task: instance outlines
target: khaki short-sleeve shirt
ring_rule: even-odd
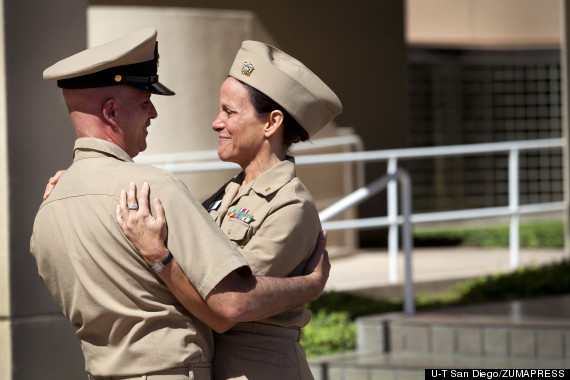
[[[82,138],[75,141],[74,162],[61,178],[49,198],[42,203],[36,217],[31,242],[31,251],[36,259],[39,273],[58,305],[77,331],[86,362],[87,370],[97,376],[137,375],[197,363],[210,362],[213,354],[212,330],[186,311],[123,235],[115,220],[115,211],[121,189],[127,189],[131,180],[140,188],[145,180],[150,184],[151,198],[160,197],[168,219],[168,248],[200,294],[205,298],[217,283],[231,272],[248,265],[233,244],[225,236],[183,184],[169,172],[146,165],[135,164],[125,152],[114,144],[99,139]]]
[[[203,204],[224,233],[238,246],[243,256],[249,264],[254,274],[278,277],[298,276],[303,274],[306,263],[314,251],[321,227],[317,209],[309,192],[296,175],[294,159],[290,158],[278,164],[248,184],[237,194],[243,179],[243,172],[227,183]],[[309,322],[311,312],[304,306],[267,319],[261,322],[287,327],[303,327]]]

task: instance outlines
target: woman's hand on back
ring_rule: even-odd
[[[129,186],[128,192],[121,191],[119,204],[116,209],[116,221],[123,232],[149,265],[156,261],[161,261],[169,254],[165,244],[167,236],[167,225],[163,206],[158,198],[154,199],[153,206],[156,217],[151,214],[149,206],[149,198],[150,186],[145,182],[142,187],[137,200],[136,195],[136,187],[133,182]]]
[[[44,192],[43,199],[44,200],[46,200],[49,196],[53,190],[55,186],[59,180],[61,176],[65,171],[66,170],[59,170],[49,179]]]

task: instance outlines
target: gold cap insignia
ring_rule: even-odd
[[[242,69],[241,71],[243,75],[250,76],[254,69],[254,65],[249,62],[245,61],[242,65]]]
[[[116,75],[114,79],[115,79],[115,82],[121,82],[122,78],[122,76],[120,75]]]

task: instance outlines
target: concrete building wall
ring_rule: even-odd
[[[568,122],[560,119],[559,50],[562,46],[564,0],[407,0],[406,15],[406,40],[410,48],[410,81],[411,114],[413,118],[409,126],[414,146],[469,143],[553,137],[558,137]],[[480,168],[487,173],[479,179],[462,179],[463,174],[471,172],[486,159],[475,164],[476,157],[461,157],[452,164],[452,160],[438,159],[432,170],[427,168],[431,163],[424,159],[412,172],[415,193],[414,206],[421,210],[432,211],[486,206],[491,207],[508,203],[500,192],[491,190],[495,185],[497,190],[507,182],[501,183],[499,171],[490,164]],[[511,98],[509,92],[487,90],[492,87],[498,89],[504,83],[499,76],[484,75],[491,72],[524,73],[512,81],[518,100],[532,87],[532,71],[548,67],[552,85],[548,87],[551,111],[544,117],[549,121],[533,124],[534,119],[501,117],[501,104]],[[551,201],[561,200],[561,182],[567,183],[569,178],[560,179],[560,162],[568,163],[558,151],[544,152],[540,154],[551,154],[553,158],[550,162],[522,156],[521,163],[520,202],[524,204],[538,197],[534,191],[537,180],[532,174],[532,167],[540,166],[542,174],[553,173],[549,179],[542,177],[539,182],[553,185],[548,189],[540,187],[541,199],[544,203],[552,193]],[[516,103],[518,115],[532,113],[534,104],[530,101]],[[527,220],[537,218],[558,218],[558,213],[542,215],[527,215]],[[493,219],[467,222],[471,224],[499,223],[503,221]],[[430,88],[426,103],[418,102],[423,90]],[[474,96],[465,95],[476,86],[483,92]],[[422,71],[432,77],[422,83]],[[447,100],[440,103],[446,91],[450,91]]]
[[[465,46],[494,47],[506,46],[515,47],[559,46],[561,39],[562,7],[563,1],[559,0],[406,0],[406,36],[407,42],[413,45]]]
[[[0,217],[0,301],[0,379],[26,380],[36,378],[60,380],[83,378],[83,360],[73,329],[61,314],[38,276],[33,256],[28,251],[34,217],[40,203],[45,183],[55,168],[68,166],[71,161],[71,151],[74,135],[60,92],[54,83],[45,83],[42,78],[42,70],[62,57],[86,47],[85,17],[86,1],[52,0],[46,3],[30,0],[3,0],[0,50],[2,78],[0,82]]]
[[[12,354],[11,356],[10,321],[10,290],[9,283],[10,277],[9,258],[9,208],[8,179],[8,169],[7,161],[8,155],[7,132],[6,109],[6,90],[5,86],[0,86],[0,378],[4,378],[8,379],[10,375]],[[4,46],[4,28],[0,28],[0,78],[5,78],[5,66],[6,52]],[[0,0],[0,20],[3,20],[4,11],[4,1]]]

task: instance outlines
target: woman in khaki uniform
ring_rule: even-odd
[[[281,277],[302,275],[307,261],[314,250],[321,227],[317,210],[311,195],[295,174],[295,160],[287,154],[292,143],[306,141],[342,111],[340,100],[329,87],[299,61],[274,47],[255,41],[244,41],[220,90],[220,112],[211,127],[219,134],[218,156],[223,160],[239,164],[243,171],[224,185],[203,204],[222,230],[239,248],[254,274]],[[194,310],[202,307],[198,301],[191,305],[182,302],[192,312],[217,331],[224,331],[231,326],[225,333],[215,333],[213,373],[216,379],[313,379],[304,352],[299,342],[302,328],[309,323],[311,313],[305,306],[256,322],[229,324],[218,321],[216,316]],[[124,196],[118,220],[125,233],[145,257],[147,262],[152,262],[153,258],[145,255],[157,241],[164,238],[164,224],[150,228],[143,221],[120,223],[133,215],[125,206],[136,202],[133,188]],[[176,278],[170,278],[165,281],[169,287],[176,286]],[[142,189],[141,198],[147,196],[147,189]],[[141,210],[147,203],[139,200]]]
[[[211,127],[219,134],[218,156],[223,160],[239,164],[243,171],[227,183],[203,204],[219,226],[239,248],[255,274],[281,277],[302,275],[307,260],[314,250],[321,227],[314,201],[306,188],[295,174],[294,159],[286,154],[293,143],[307,140],[342,111],[341,102],[331,89],[299,61],[272,46],[253,41],[244,41],[220,90],[220,112]],[[301,335],[300,330],[310,321],[310,311],[304,306],[258,322],[238,323],[223,334],[215,334],[213,373],[216,379],[313,379],[304,352],[299,342]]]
[[[275,57],[284,53],[261,43],[250,41],[244,43],[232,68],[220,91],[220,113],[211,125],[219,135],[218,154],[221,160],[238,163],[244,170],[220,189],[203,204],[223,231],[238,247],[254,273],[281,277],[302,275],[307,260],[313,251],[321,228],[317,210],[310,193],[295,174],[294,159],[286,154],[293,143],[306,140],[324,125],[322,121],[312,124],[307,121],[305,128],[282,106],[262,92],[267,88],[276,86],[274,76],[253,81],[252,77],[265,68],[256,63],[257,54]],[[299,342],[300,330],[310,321],[310,311],[304,306],[259,322],[238,324],[225,333],[214,335],[215,356],[213,365],[216,379],[229,379],[242,376],[248,379],[312,379],[304,351]],[[340,112],[340,102],[330,105],[335,111],[326,110],[329,115]],[[297,60],[295,69],[307,70]],[[337,100],[330,89],[330,99]]]

